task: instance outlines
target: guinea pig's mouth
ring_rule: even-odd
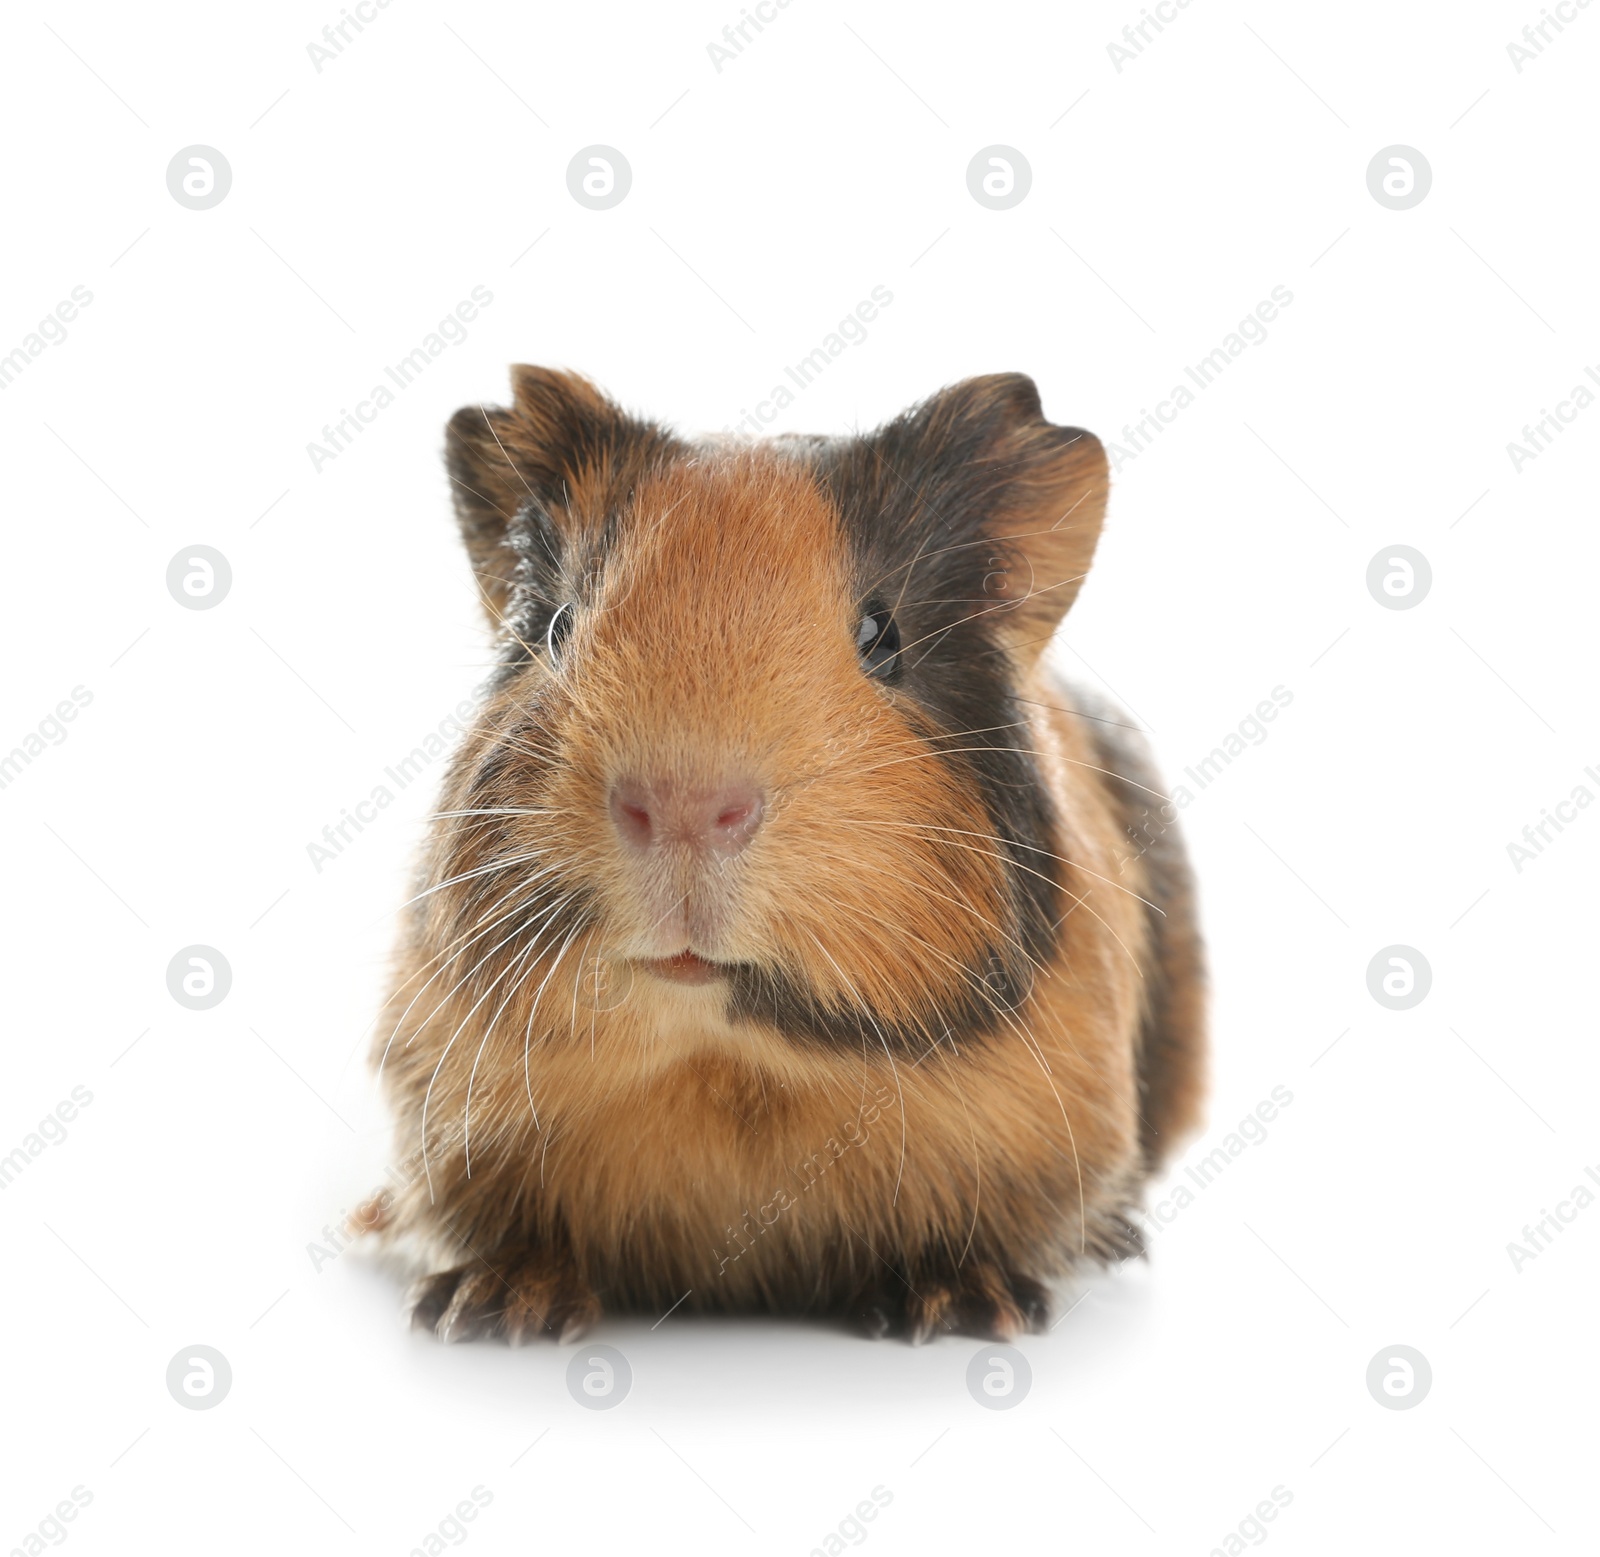
[[[638,965],[659,978],[684,985],[704,985],[726,975],[729,970],[725,966],[706,959],[687,949],[669,957],[652,959],[639,959]]]

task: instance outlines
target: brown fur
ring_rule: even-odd
[[[451,771],[376,1050],[404,1155],[425,1144],[425,1168],[368,1222],[431,1272],[414,1291],[414,1317],[443,1336],[577,1334],[607,1309],[663,1314],[669,1307],[853,1314],[871,1329],[1015,1335],[1044,1316],[1044,1283],[1085,1259],[1112,1260],[1138,1247],[1130,1218],[1148,1169],[1197,1118],[1203,1038],[1203,979],[1190,882],[1174,830],[1135,849],[1128,832],[1158,786],[1142,753],[1044,673],[1038,652],[1087,572],[1104,509],[1107,470],[1097,441],[1043,422],[1031,384],[1013,376],[973,381],[931,401],[908,431],[935,452],[965,436],[995,498],[977,522],[978,585],[955,617],[978,617],[1024,725],[1000,739],[978,724],[944,729],[928,699],[863,674],[853,637],[865,597],[906,600],[905,568],[884,582],[863,576],[838,495],[843,477],[799,447],[693,445],[621,414],[582,379],[522,367],[512,410],[460,412],[451,427],[450,467],[466,542],[507,662]],[[757,776],[769,800],[759,835],[722,868],[647,880],[619,846],[604,800],[617,774],[644,769],[708,784],[731,768]],[[1004,838],[978,776],[986,745],[1026,763],[1046,846]],[[751,970],[751,1003],[731,1002],[726,984],[665,984],[639,962],[670,954],[661,904],[682,918],[698,952]],[[547,562],[580,608],[557,666],[533,639],[554,608],[531,580]],[[803,1025],[760,1003],[767,971],[807,1002]],[[1030,951],[1023,904],[1028,892],[1054,905],[1055,931]]]

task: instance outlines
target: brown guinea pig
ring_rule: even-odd
[[[479,717],[449,770],[374,1053],[410,1167],[360,1220],[416,1266],[410,1316],[443,1338],[578,1336],[605,1312],[733,1311],[836,1316],[877,1335],[1013,1337],[1045,1322],[1050,1279],[1139,1251],[1133,1215],[1146,1177],[1197,1119],[1204,1057],[1203,967],[1189,872],[1158,778],[1129,722],[1053,680],[1040,655],[1085,578],[1103,521],[1109,471],[1093,435],[1047,423],[1031,379],[1008,373],[958,383],[867,436],[695,441],[627,414],[579,376],[518,366],[512,407],[457,412],[446,442],[455,506],[499,655]]]

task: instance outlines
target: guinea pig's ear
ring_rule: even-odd
[[[984,578],[985,597],[1012,603],[996,615],[1000,631],[1021,663],[1033,662],[1074,600],[1090,567],[1104,520],[1109,482],[1108,462],[1099,439],[1080,428],[1056,426],[1045,419],[1038,390],[1029,376],[1013,373],[978,377],[955,385],[928,401],[926,435],[969,462],[958,484],[969,508],[988,534],[1002,542],[997,566]]]
[[[513,404],[510,408],[465,406],[449,420],[446,437],[446,461],[456,513],[490,622],[501,622],[511,597],[517,558],[507,538],[515,514],[535,502],[557,521],[601,522],[617,481],[627,479],[635,456],[664,441],[660,431],[630,417],[587,380],[576,374],[532,366],[512,368]]]

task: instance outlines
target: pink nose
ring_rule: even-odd
[[[760,790],[749,780],[740,778],[705,787],[685,785],[668,780],[620,779],[614,784],[610,797],[610,811],[623,841],[637,850],[646,851],[664,844],[679,843],[705,854],[726,858],[741,852],[759,827],[765,806]]]

